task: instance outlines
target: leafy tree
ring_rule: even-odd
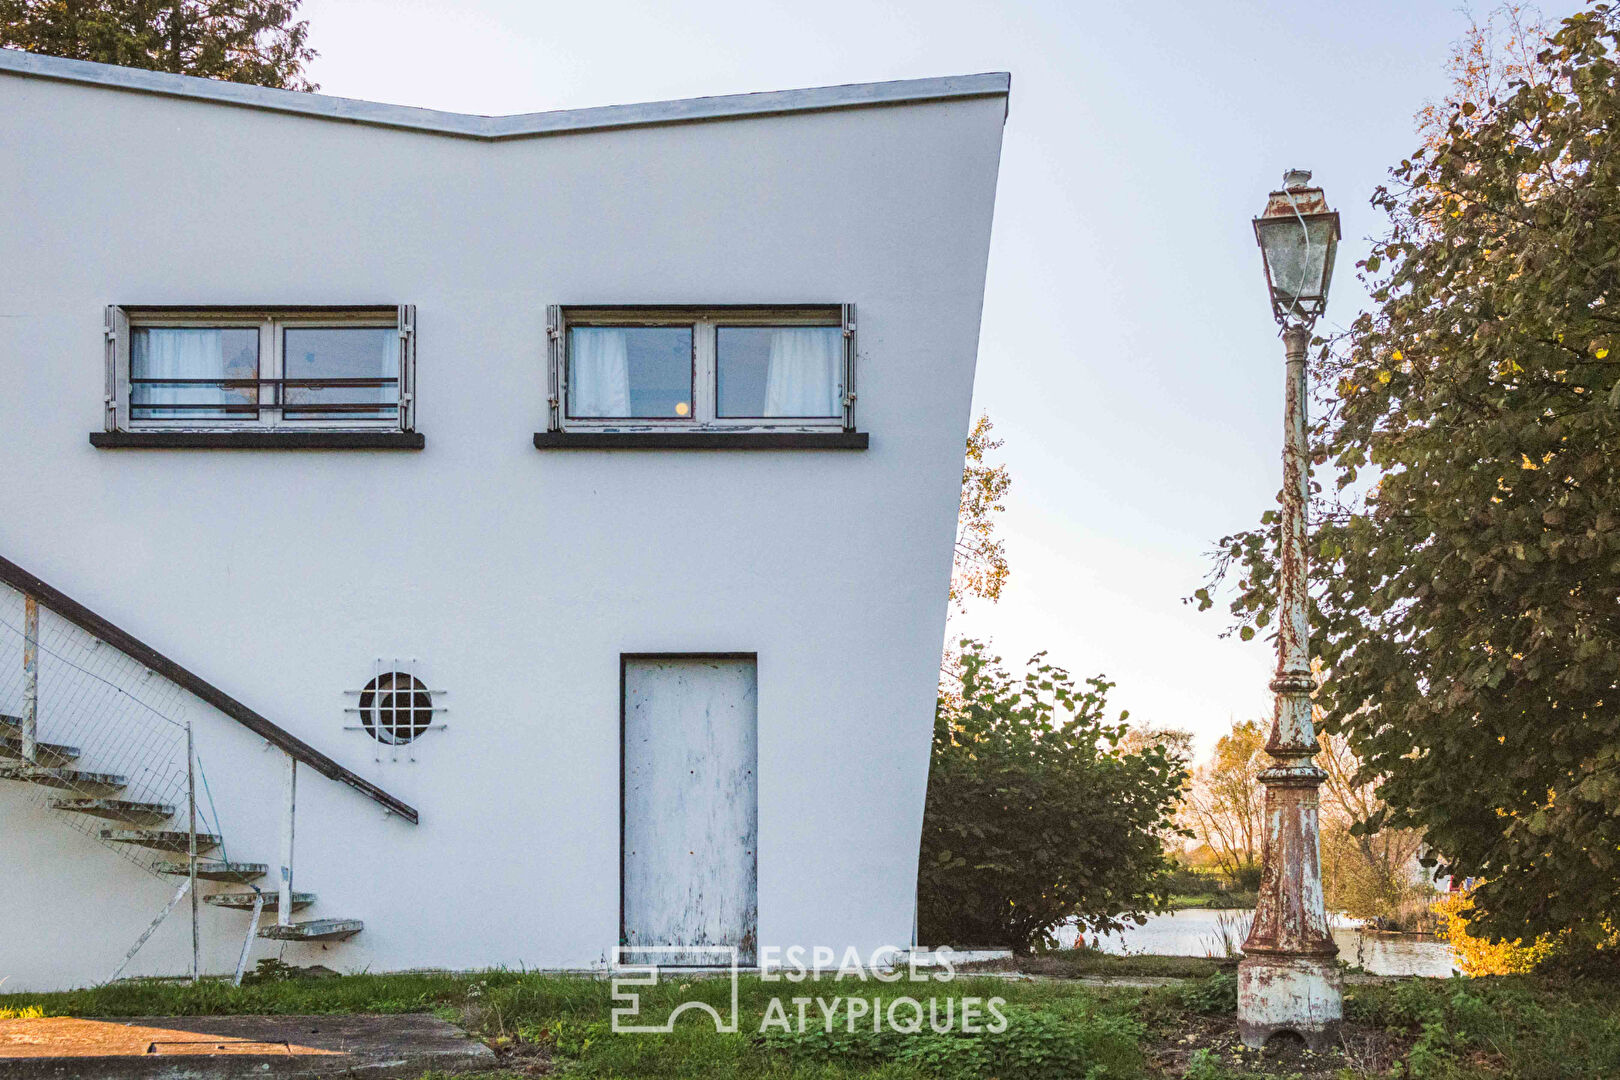
[[[1178,815],[1195,840],[1209,851],[1217,869],[1231,888],[1250,890],[1259,888],[1264,792],[1257,777],[1271,763],[1264,751],[1266,731],[1258,721],[1233,722],[1228,733],[1219,739],[1211,759],[1195,771]]]
[[[1003,446],[1003,440],[990,438],[993,424],[987,414],[981,414],[970,431],[966,446],[950,597],[959,609],[970,596],[997,602],[1009,573],[1003,541],[996,536],[997,516],[1004,512],[1003,502],[1011,484],[1010,475],[1005,464],[990,464],[987,455]]]
[[[1314,430],[1316,461],[1334,463],[1337,493],[1311,525],[1315,647],[1331,673],[1319,696],[1326,731],[1348,736],[1385,805],[1358,829],[1420,829],[1452,874],[1480,878],[1469,923],[1475,932],[1510,941],[1620,917],[1620,313],[1614,310],[1620,261],[1620,84],[1616,13],[1599,2],[1565,20],[1528,70],[1496,94],[1456,96],[1443,129],[1397,168],[1372,201],[1387,213],[1390,228],[1363,265],[1375,307],[1312,355],[1325,417]],[[1260,528],[1224,539],[1215,573],[1239,578],[1232,610],[1245,637],[1264,626],[1276,600],[1276,511],[1266,512]]]
[[[303,0],[0,0],[0,46],[64,57],[302,91],[318,89],[305,77],[304,68],[318,54],[306,45],[308,22],[293,19]]]
[[[1349,739],[1340,733],[1320,736],[1320,750],[1314,761],[1328,775],[1320,791],[1321,864],[1327,905],[1353,917],[1390,919],[1402,924],[1413,919],[1425,921],[1427,904],[1435,892],[1418,863],[1425,850],[1423,834],[1415,829],[1387,827],[1372,832],[1367,826],[1384,809],[1373,782],[1361,775],[1362,764]]]
[[[1129,726],[1117,744],[1119,752],[1128,755],[1138,754],[1158,746],[1181,771],[1183,778],[1178,795],[1184,798],[1189,785],[1187,768],[1194,758],[1194,735],[1190,730],[1150,724]],[[1183,886],[1188,882],[1187,870],[1173,855],[1184,847],[1188,834],[1173,814],[1159,831],[1160,845],[1172,859],[1166,872],[1165,887],[1170,893],[1189,892]]]
[[[1193,746],[1194,736],[1191,730],[1154,725],[1129,727],[1118,745],[1125,753],[1137,753],[1154,746],[1162,746],[1168,754],[1185,766],[1190,763],[1194,755]]]
[[[1330,908],[1357,918],[1381,920],[1386,927],[1413,930],[1434,928],[1434,919],[1429,910],[1436,890],[1419,864],[1426,847],[1423,834],[1416,829],[1388,827],[1372,830],[1368,826],[1384,812],[1384,805],[1349,737],[1338,732],[1318,735],[1319,751],[1313,760],[1326,776],[1319,791],[1320,859],[1326,902]],[[1326,680],[1321,658],[1312,659],[1312,674],[1319,692]],[[1321,704],[1312,703],[1312,719],[1318,732],[1326,725]]]
[[[1424,847],[1422,834],[1410,829],[1385,828],[1375,833],[1364,826],[1384,809],[1372,782],[1362,776],[1362,763],[1345,735],[1322,735],[1315,762],[1328,776],[1320,791],[1321,867],[1329,906],[1361,918],[1382,918],[1405,922],[1422,918],[1433,889],[1420,881],[1417,860]],[[1208,860],[1234,890],[1258,889],[1265,792],[1258,775],[1273,763],[1264,749],[1268,728],[1254,720],[1233,723],[1207,762],[1196,768],[1177,817],[1199,846],[1194,855]],[[1319,725],[1323,718],[1319,707],[1314,711]]]
[[[1536,7],[1508,2],[1490,11],[1483,22],[1470,17],[1466,33],[1453,45],[1446,67],[1451,80],[1451,91],[1445,100],[1426,102],[1415,116],[1417,131],[1425,146],[1436,147],[1449,137],[1449,128],[1456,121],[1466,128],[1476,126],[1474,116],[1483,122],[1497,97],[1510,95],[1517,81],[1548,86],[1558,77],[1551,66],[1539,58],[1553,29]]]
[[[1528,942],[1516,938],[1493,941],[1470,934],[1470,921],[1473,915],[1473,905],[1468,892],[1454,892],[1440,899],[1435,905],[1441,928],[1453,950],[1461,973],[1472,977],[1529,973],[1558,954],[1561,935],[1542,935]]]
[[[1158,744],[1130,754],[1120,749],[1125,716],[1108,723],[1106,696],[1112,685],[1098,676],[1078,687],[1068,673],[1035,656],[1022,677],[1011,674],[975,640],[961,642],[959,687],[955,695],[942,695],[936,722],[919,869],[919,933],[930,944],[1009,944],[1022,952],[1041,945],[1071,916],[1090,930],[1119,929],[1131,916],[1164,902],[1162,832],[1170,826],[1174,802],[1186,772]]]

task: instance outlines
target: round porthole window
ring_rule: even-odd
[[[427,730],[432,723],[433,711],[432,698],[425,685],[411,674],[395,671],[382,674],[371,680],[360,694],[358,711],[365,731],[381,743],[395,745],[409,743]]]

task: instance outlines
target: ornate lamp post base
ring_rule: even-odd
[[[1239,967],[1238,1008],[1239,1036],[1247,1046],[1262,1047],[1279,1033],[1293,1032],[1313,1051],[1336,1045],[1342,1016],[1341,978],[1337,963],[1338,948],[1331,937],[1324,909],[1318,846],[1318,788],[1325,776],[1301,748],[1301,725],[1310,730],[1309,674],[1291,673],[1279,676],[1272,684],[1277,693],[1277,734],[1268,749],[1278,763],[1259,776],[1266,787],[1262,843],[1264,868],[1254,922]]]
[[[1342,1015],[1341,978],[1336,956],[1292,956],[1251,953],[1240,962],[1238,978],[1238,1025],[1241,1041],[1250,1047],[1263,1048],[1274,1035],[1286,1032],[1296,1033],[1313,1052],[1337,1046]]]

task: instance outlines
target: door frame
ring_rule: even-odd
[[[683,660],[710,660],[753,661],[755,668],[756,711],[756,744],[757,748],[759,655],[756,651],[673,651],[669,652],[625,652],[620,654],[619,677],[619,745],[618,750],[619,778],[619,858],[617,863],[619,879],[619,924],[618,945],[622,948],[628,947],[625,894],[626,876],[625,868],[626,810],[626,740],[627,670],[630,663],[638,661]],[[757,786],[759,781],[758,762],[756,758],[755,774],[756,790],[756,848],[754,857],[756,868],[756,920],[758,904],[757,890],[758,834]]]

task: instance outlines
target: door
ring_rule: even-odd
[[[715,947],[736,946],[742,965],[755,963],[757,916],[757,683],[755,658],[730,656],[628,656],[623,659],[622,741],[622,937],[627,961],[671,965],[728,965],[730,953]]]

